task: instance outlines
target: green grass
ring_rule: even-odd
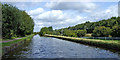
[[[59,38],[67,40],[76,42],[89,45],[96,46],[109,49],[118,50],[120,51],[120,40],[106,40],[92,39],[87,39],[83,38],[69,37],[56,35],[46,35],[46,36]]]
[[[31,35],[29,35],[23,38],[16,40],[8,42],[3,43],[0,43],[1,44],[2,44],[2,47],[7,46],[11,46],[9,45],[14,44],[21,41],[26,39],[29,40],[30,40],[31,37],[35,35],[33,34]]]

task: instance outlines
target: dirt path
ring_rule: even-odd
[[[17,40],[23,38],[23,37],[19,38],[16,38],[11,40],[1,41],[0,42],[1,43],[3,43],[12,41]]]

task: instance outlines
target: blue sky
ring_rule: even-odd
[[[47,26],[47,27],[49,26],[53,26],[54,29],[58,29],[67,27],[72,26],[89,21],[93,22],[98,21],[103,19],[107,19],[113,16],[118,16],[118,2],[58,2],[60,1],[56,2],[51,2],[52,1],[48,2],[6,2],[13,5],[17,7],[22,10],[25,10],[33,19],[35,23],[34,31],[36,32],[40,31],[41,28]]]

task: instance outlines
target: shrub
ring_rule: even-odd
[[[88,32],[85,30],[77,30],[77,35],[78,37],[82,37],[86,35],[85,34]]]
[[[46,34],[53,34],[53,30],[52,26],[48,27],[45,27],[41,28],[40,33],[38,33],[42,36]]]
[[[77,37],[77,34],[76,36],[75,31],[71,30],[66,30],[68,29],[64,30],[63,35],[65,36],[76,37]]]
[[[100,27],[95,27],[95,30],[94,28],[92,36],[97,37],[107,37],[111,34],[112,30],[108,27],[102,26],[98,26]]]
[[[112,29],[112,31],[111,36],[114,37],[120,37],[120,26],[114,26]]]

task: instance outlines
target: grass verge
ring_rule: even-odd
[[[100,47],[104,48],[111,49],[115,50],[120,51],[120,40],[100,40],[96,39],[98,40],[94,39],[87,39],[83,38],[69,37],[57,35],[50,35],[46,34],[45,36],[58,38],[62,39],[66,39],[67,40],[76,42],[89,45]]]
[[[1,45],[2,43],[2,47],[6,46],[10,46],[11,44],[15,44],[16,43],[26,39],[29,40],[33,35],[34,37],[34,34],[30,34],[32,35],[29,35],[23,38],[16,40],[8,42],[0,43]]]

